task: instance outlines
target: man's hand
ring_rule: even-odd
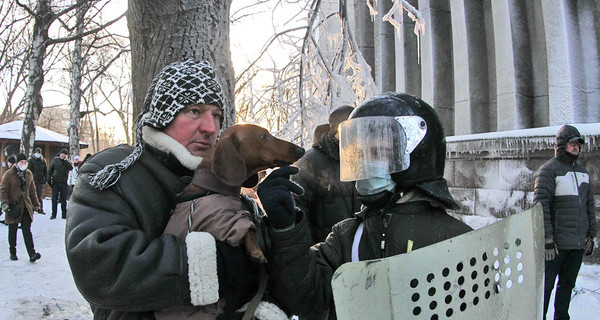
[[[548,261],[554,260],[558,254],[558,250],[555,243],[554,243],[553,239],[546,239],[545,242],[545,260]]]
[[[1,206],[3,212],[7,212],[9,210],[9,206],[8,203],[2,203]]]
[[[290,175],[298,173],[299,168],[291,166],[286,166],[275,170],[258,186],[257,191],[260,200],[266,212],[269,222],[273,228],[282,229],[292,226],[294,224],[296,211],[294,200],[291,192],[300,195],[304,194],[304,189],[297,184],[289,180]]]
[[[585,255],[588,256],[592,254],[593,253],[594,245],[594,238],[589,236],[587,238],[586,236],[585,251]]]

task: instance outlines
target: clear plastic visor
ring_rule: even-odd
[[[410,154],[426,134],[426,123],[421,117],[415,116],[394,117],[380,116],[364,117],[347,120],[341,123],[339,127],[340,153],[340,181],[354,181],[383,176],[408,169],[410,165]]]

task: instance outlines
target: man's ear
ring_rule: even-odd
[[[224,183],[231,186],[241,186],[246,179],[247,171],[245,162],[236,149],[231,138],[224,138],[219,140],[215,147],[211,164],[211,171]]]

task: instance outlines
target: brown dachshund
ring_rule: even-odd
[[[258,172],[271,168],[292,164],[304,155],[304,149],[294,144],[274,137],[266,129],[256,125],[248,124],[238,124],[227,128],[222,134],[218,141],[203,158],[195,173],[193,180],[183,191],[184,195],[200,194],[208,191],[201,186],[194,184],[196,177],[201,172],[210,171],[221,182],[226,186],[239,187],[252,187],[258,183]],[[255,231],[251,229],[243,237],[243,242],[250,257],[261,262],[266,262],[266,258],[257,243]]]

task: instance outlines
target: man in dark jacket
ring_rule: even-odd
[[[584,255],[592,255],[597,228],[597,224],[595,216],[594,199],[590,184],[590,178],[586,169],[576,162],[582,146],[586,142],[576,128],[570,125],[564,125],[557,131],[555,157],[551,159],[541,166],[535,174],[534,201],[542,204],[544,215],[544,223],[546,256],[544,299],[544,319],[545,319],[555,281],[558,275],[558,286],[556,292],[554,306],[555,310],[554,319],[569,319],[568,311],[572,292]]]
[[[32,172],[36,189],[37,196],[40,203],[41,208],[40,213],[45,214],[43,210],[43,189],[46,183],[47,167],[46,161],[43,157],[41,148],[35,148],[33,156],[29,158],[28,163],[28,169]]]
[[[246,291],[249,275],[245,268],[252,265],[242,247],[231,247],[215,241],[207,232],[189,232],[185,242],[180,242],[173,234],[162,234],[178,200],[177,196],[189,182],[194,170],[201,161],[203,156],[216,141],[223,117],[223,101],[220,87],[208,62],[188,60],[169,64],[153,79],[135,127],[137,141],[134,147],[123,145],[108,149],[94,155],[81,168],[70,200],[66,228],[66,253],[75,282],[83,297],[90,302],[95,319],[155,319],[154,311],[177,306],[205,305],[217,302],[222,291]]]
[[[324,242],[313,246],[305,215],[295,207],[290,191],[298,194],[302,194],[302,188],[287,179],[299,170],[294,167],[285,167],[273,172],[258,186],[258,194],[268,216],[269,232],[272,243],[268,258],[273,294],[277,297],[285,297],[285,307],[295,314],[302,316],[321,312],[329,308],[329,319],[336,319],[331,283],[333,273],[342,263],[387,257],[408,252],[410,239],[414,250],[454,237],[472,230],[469,226],[447,214],[445,209],[458,209],[448,190],[444,177],[445,139],[441,123],[433,108],[418,98],[405,94],[390,93],[374,97],[364,102],[352,112],[349,119],[340,125],[340,178],[345,181],[356,181],[357,196],[364,206],[361,212],[336,224]]]
[[[296,206],[305,213],[310,226],[313,243],[323,242],[330,232],[333,225],[341,220],[352,217],[354,213],[360,209],[360,203],[355,196],[354,182],[340,182],[340,167],[338,129],[338,124],[347,119],[354,107],[349,106],[342,106],[333,111],[329,118],[329,123],[321,136],[316,129],[312,148],[299,160],[295,164],[300,170],[298,174],[293,175],[290,179],[304,189],[304,194],[300,196],[295,196]]]
[[[61,213],[62,219],[66,219],[67,211],[67,207],[68,187],[67,183],[69,171],[73,168],[72,164],[68,158],[68,152],[66,149],[62,149],[58,155],[51,162],[49,167],[47,180],[52,189],[52,213],[50,219],[55,219],[57,215],[57,210],[58,202],[60,199],[61,207]]]

